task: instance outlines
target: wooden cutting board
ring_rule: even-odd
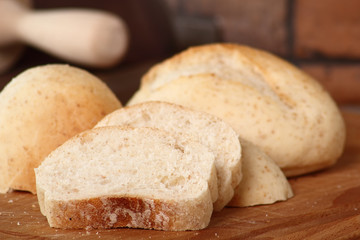
[[[347,142],[344,154],[334,167],[316,173],[289,179],[296,196],[287,201],[269,205],[244,208],[226,208],[220,212],[214,213],[210,224],[206,229],[198,231],[174,232],[134,229],[90,230],[65,230],[50,228],[45,217],[41,215],[36,197],[30,193],[20,192],[14,192],[0,195],[0,239],[24,238],[29,239],[115,239],[246,239],[356,239],[360,238],[360,114],[352,111],[342,111],[347,125]]]

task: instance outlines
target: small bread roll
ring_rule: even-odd
[[[34,170],[50,152],[76,134],[92,127],[107,114],[121,107],[121,104],[111,90],[99,79],[83,70],[66,65],[47,65],[29,69],[13,79],[3,90],[0,95],[0,192],[5,193],[10,189],[23,190],[35,193],[36,189]]]
[[[143,77],[139,91],[133,96],[128,105],[151,100],[172,102],[198,110],[207,112],[226,120],[236,131],[240,137],[253,143],[259,147],[267,154],[280,166],[287,176],[294,176],[318,170],[333,165],[342,153],[345,140],[345,125],[339,110],[333,100],[318,82],[291,64],[269,53],[244,46],[229,44],[213,44],[191,48],[155,66]]]

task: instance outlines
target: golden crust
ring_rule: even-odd
[[[176,201],[165,201],[153,199],[147,199],[132,197],[106,197],[102,198],[96,198],[84,200],[60,202],[48,202],[47,213],[48,220],[51,227],[67,229],[81,229],[88,228],[103,229],[125,227],[163,230],[170,231],[193,230],[205,228],[208,225],[211,213],[208,209],[211,209],[211,201],[198,203],[196,207],[200,207],[207,213],[205,219],[203,214],[194,214],[192,211],[199,212],[198,208],[190,208],[186,203],[182,204]]]

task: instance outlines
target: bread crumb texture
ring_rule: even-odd
[[[206,146],[215,154],[215,165],[217,169],[219,196],[217,200],[214,204],[214,210],[219,211],[230,201],[234,194],[234,189],[239,183],[242,177],[241,170],[241,149],[239,140],[237,135],[230,125],[226,123],[221,119],[207,113],[193,110],[174,104],[163,102],[150,102],[144,103],[122,108],[115,111],[103,118],[95,127],[108,126],[152,127],[161,129],[174,134],[185,136]]]

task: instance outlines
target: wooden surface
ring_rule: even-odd
[[[245,208],[226,208],[218,213],[214,213],[209,226],[205,229],[200,231],[174,232],[166,232],[150,230],[132,229],[92,230],[64,230],[50,228],[45,217],[41,215],[37,201],[36,196],[25,192],[14,192],[6,194],[0,194],[0,239],[103,239],[241,239],[360,239],[360,110],[342,108],[347,127],[347,140],[345,152],[336,165],[323,171],[296,178],[289,179],[296,196],[285,202],[280,202],[275,204]],[[140,76],[155,62],[148,62],[132,66],[124,66],[119,69],[104,71],[93,72],[105,81],[113,90],[124,104],[138,87]],[[0,76],[0,82],[2,86],[28,65],[21,65],[13,71]]]
[[[213,214],[210,224],[206,229],[199,231],[175,232],[166,232],[150,230],[130,229],[94,230],[64,230],[50,228],[45,217],[41,215],[36,197],[30,193],[20,192],[14,192],[0,195],[0,239],[24,238],[29,239],[111,239],[115,238],[122,239],[275,239],[356,239],[360,237],[360,113],[346,110],[342,112],[347,124],[348,138],[344,154],[335,166],[323,171],[296,178],[289,179],[296,196],[287,201],[269,205],[244,208],[226,208],[220,212]]]

